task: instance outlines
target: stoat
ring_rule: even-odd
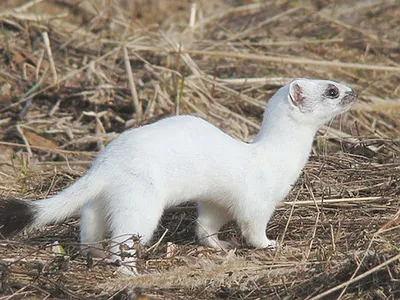
[[[268,101],[261,128],[251,144],[236,140],[201,118],[190,116],[170,117],[151,124],[124,132],[101,152],[85,175],[54,197],[32,202],[17,200],[0,200],[0,233],[6,236],[26,228],[38,227],[49,223],[60,222],[81,210],[81,243],[87,245],[97,245],[90,250],[102,255],[101,246],[94,243],[103,239],[106,233],[111,233],[112,244],[110,251],[112,259],[123,261],[135,275],[135,258],[121,255],[121,251],[134,254],[132,234],[139,236],[144,244],[150,240],[165,209],[189,201],[196,201],[198,205],[197,237],[202,244],[215,248],[227,248],[229,244],[218,239],[218,230],[231,219],[237,222],[246,241],[250,246],[258,248],[275,248],[276,242],[266,237],[266,227],[277,203],[285,198],[300,174],[309,157],[314,136],[318,128],[336,116],[348,110],[358,94],[348,86],[326,80],[297,79],[282,88]]]

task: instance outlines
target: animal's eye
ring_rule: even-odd
[[[337,98],[339,95],[339,91],[337,87],[333,85],[329,85],[329,86],[326,91],[325,95],[331,98]]]

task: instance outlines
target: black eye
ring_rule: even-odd
[[[334,85],[329,85],[325,93],[326,96],[332,98],[337,98],[339,96],[339,92],[338,88]]]

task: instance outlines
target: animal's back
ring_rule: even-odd
[[[116,182],[129,185],[136,180],[146,181],[157,189],[167,201],[167,206],[190,200],[196,200],[206,197],[220,197],[215,193],[224,194],[232,192],[232,181],[240,179],[247,156],[247,144],[234,139],[203,119],[191,116],[180,116],[164,119],[155,123],[125,132],[116,140],[112,142],[98,158],[94,164],[96,168],[101,168],[106,177],[113,177],[108,182]]]

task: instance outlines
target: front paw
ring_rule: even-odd
[[[265,249],[276,250],[277,248],[277,242],[274,240],[268,240],[268,241],[263,248]]]
[[[140,275],[135,266],[126,265],[122,265],[118,267],[118,268],[114,274],[114,275],[119,276],[126,277],[124,276],[135,277],[141,276]]]

